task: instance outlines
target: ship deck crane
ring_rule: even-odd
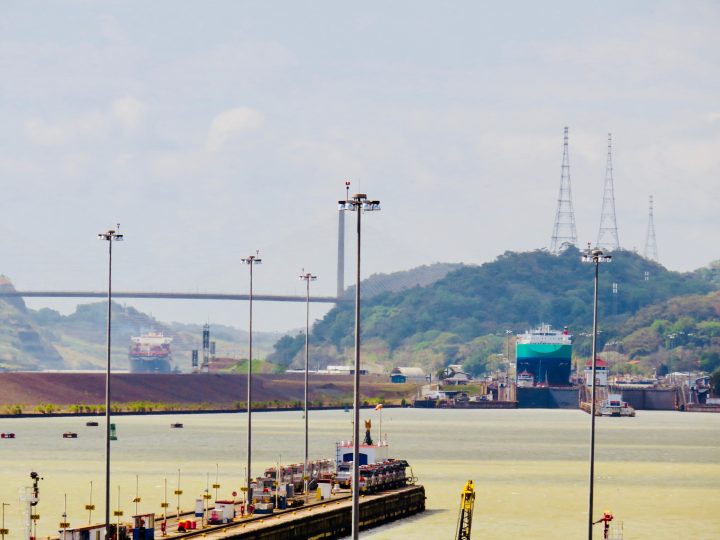
[[[468,480],[461,494],[461,500],[459,516],[455,536],[456,540],[470,540],[471,536],[472,517],[474,506],[475,494],[473,482],[472,480]]]

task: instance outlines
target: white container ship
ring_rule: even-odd
[[[136,337],[131,337],[131,345],[129,351],[129,365],[131,373],[170,373],[172,370],[172,355],[170,347],[173,338],[164,336],[162,332],[149,332]]]

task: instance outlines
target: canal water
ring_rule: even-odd
[[[374,436],[378,438],[380,419],[394,457],[406,458],[427,492],[427,513],[361,534],[372,540],[454,538],[461,490],[467,480],[473,479],[477,495],[473,523],[474,538],[533,539],[584,538],[587,521],[589,415],[576,410],[457,410],[389,409],[362,411],[363,419],[372,419]],[[597,418],[595,502],[595,517],[609,509],[623,525],[626,539],[718,538],[720,515],[720,414],[639,411],[636,418]],[[171,514],[177,506],[178,473],[181,491],[179,508],[189,511],[207,488],[214,497],[217,474],[218,498],[230,498],[232,491],[240,492],[246,459],[246,418],[245,414],[116,416],[118,439],[112,443],[111,507],[122,510],[126,518],[135,513],[136,481],[140,512],[160,512],[166,489]],[[41,474],[38,537],[57,533],[67,495],[67,519],[73,527],[87,524],[92,481],[93,523],[104,519],[104,427],[85,427],[86,418],[0,419],[0,432],[14,431],[16,439],[0,439],[0,501],[5,502],[5,522],[12,538],[22,538],[19,489],[30,484],[30,471]],[[253,418],[253,473],[258,476],[266,466],[302,461],[304,425],[301,412],[254,413]],[[310,456],[334,458],[335,441],[350,439],[352,414],[341,411],[319,411],[310,413]],[[62,439],[62,432],[78,432],[78,439]],[[184,429],[171,429],[174,422],[183,422]]]

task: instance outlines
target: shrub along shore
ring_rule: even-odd
[[[119,404],[112,404],[111,414],[115,416],[134,415],[200,414],[235,413],[246,413],[246,403],[237,402],[229,406],[220,406],[216,404],[174,404],[147,402],[143,401]],[[87,405],[79,404],[67,406],[43,403],[34,407],[25,407],[18,404],[5,406],[0,414],[0,418],[64,417],[87,417],[104,416],[106,408],[102,405]],[[303,403],[296,400],[291,402],[253,402],[253,412],[294,411],[303,411]],[[384,408],[405,407],[409,405],[410,401],[403,398],[399,400],[387,401],[381,398],[375,398],[362,401],[361,408],[374,408],[381,404]],[[327,410],[350,409],[352,402],[341,402],[335,403],[315,402],[308,405],[310,410]]]

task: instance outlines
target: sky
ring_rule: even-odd
[[[549,247],[560,184],[563,127],[570,127],[570,172],[579,243],[595,242],[598,236],[608,133],[612,132],[618,234],[621,247],[644,252],[650,194],[653,198],[659,261],[671,270],[690,271],[720,258],[720,36],[720,5],[716,1],[498,2],[365,1],[361,5],[329,1],[8,1],[0,12],[0,271],[20,289],[106,289],[108,248],[96,236],[119,222],[126,241],[113,250],[113,286],[115,290],[247,292],[250,278],[240,259],[259,251],[264,263],[253,271],[255,293],[302,294],[305,286],[297,278],[303,268],[318,276],[311,293],[331,296],[336,288],[337,201],[344,197],[344,183],[382,203],[382,211],[363,215],[362,276],[391,272],[440,261],[482,264],[505,252]],[[247,305],[227,302],[133,301],[133,305],[167,321],[247,325]],[[256,304],[255,329],[282,331],[304,326],[304,305]],[[75,301],[31,300],[28,305],[71,311]],[[354,215],[348,215],[347,252],[354,252]],[[312,318],[322,317],[327,307],[313,306]],[[348,284],[356,260],[348,255]]]

